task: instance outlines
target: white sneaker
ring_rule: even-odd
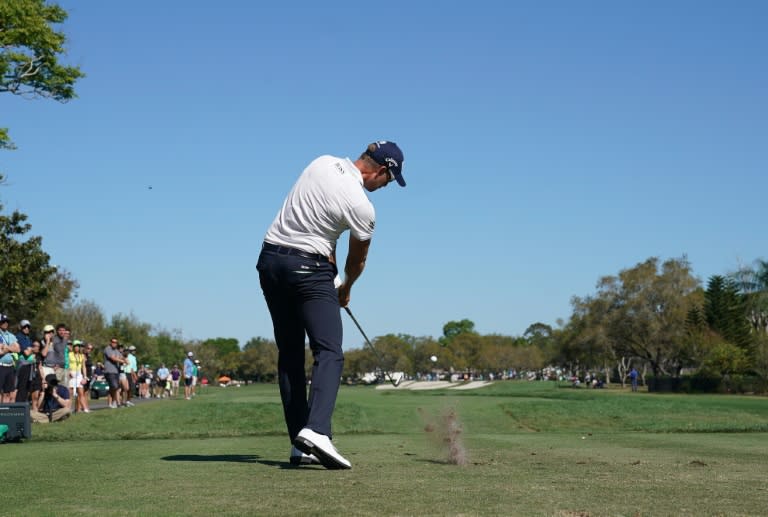
[[[338,452],[328,436],[317,433],[307,428],[303,428],[294,441],[294,445],[301,451],[307,454],[316,456],[322,465],[329,469],[347,469],[351,468],[351,463]]]
[[[126,401],[125,404],[126,407],[132,407],[136,405],[134,403],[130,401]]]
[[[115,403],[113,403],[109,405],[109,408],[112,409],[117,409],[118,407],[119,406]]]
[[[301,465],[317,465],[321,464],[317,457],[312,454],[305,454],[296,447],[294,445],[291,449],[290,457],[289,460],[291,464],[296,466]]]

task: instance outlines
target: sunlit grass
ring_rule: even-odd
[[[35,491],[35,504],[29,505],[27,477],[16,475],[7,478],[0,515],[279,515],[761,515],[768,505],[768,475],[768,399],[756,397],[654,395],[617,390],[590,390],[559,387],[554,383],[500,382],[475,391],[383,391],[368,387],[342,387],[334,419],[335,443],[354,465],[351,471],[327,471],[320,467],[290,468],[287,462],[290,445],[286,437],[277,386],[264,384],[236,389],[207,388],[195,400],[153,400],[130,409],[101,410],[57,424],[33,427],[33,438],[25,443],[0,446],[3,468],[11,472],[33,472],[35,486],[63,488]],[[446,410],[456,411],[462,425],[467,466],[451,465],[445,445],[424,431],[429,419],[434,424]]]

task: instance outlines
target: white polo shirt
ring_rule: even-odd
[[[288,195],[281,209],[266,234],[265,241],[273,244],[291,247],[329,257],[334,252],[338,238],[347,228],[356,239],[363,241],[371,239],[375,224],[375,211],[365,192],[361,173],[350,159],[324,155],[316,159],[305,169]]]

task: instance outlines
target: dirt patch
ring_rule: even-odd
[[[462,439],[463,427],[454,408],[447,408],[441,414],[436,416],[427,414],[422,408],[417,409],[424,423],[424,430],[427,434],[432,442],[438,446],[447,456],[446,463],[463,466],[468,464],[467,452]]]

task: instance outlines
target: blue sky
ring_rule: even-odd
[[[356,157],[371,140],[393,139],[404,149],[407,188],[389,187],[370,196],[377,210],[377,226],[366,271],[352,290],[351,308],[369,336],[397,333],[439,337],[446,321],[470,318],[481,333],[520,335],[531,324],[569,318],[571,297],[593,294],[597,280],[656,255],[663,259],[687,255],[701,280],[764,257],[768,153],[768,3],[755,1],[404,2],[221,2],[215,7],[194,2],[137,0],[133,2],[60,2],[71,15],[62,28],[69,37],[67,63],[79,65],[88,76],[77,85],[79,98],[66,104],[0,96],[0,126],[9,127],[18,150],[0,154],[0,166],[10,177],[0,196],[7,210],[23,210],[53,261],[80,281],[79,297],[98,303],[107,315],[128,312],[157,327],[180,330],[185,339],[273,337],[254,266],[263,236],[296,177],[319,154]],[[345,347],[360,347],[363,339],[345,316]]]

